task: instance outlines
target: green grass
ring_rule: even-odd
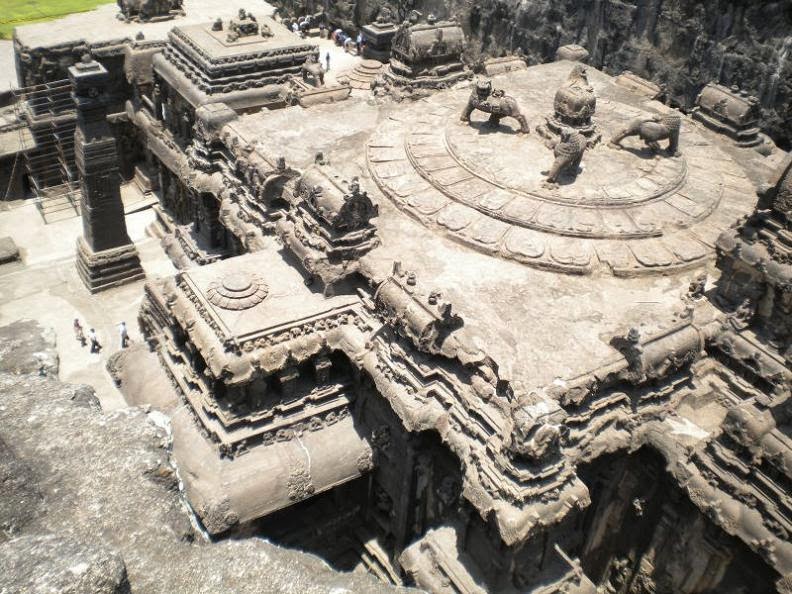
[[[91,10],[99,5],[108,3],[108,0],[0,0],[0,39],[11,39],[14,27],[58,18],[69,14]]]

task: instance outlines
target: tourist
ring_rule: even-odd
[[[123,320],[119,325],[119,337],[122,350],[127,347],[129,342],[129,337],[126,325]]]
[[[363,43],[363,37],[362,32],[359,32],[356,39],[356,46],[357,54],[360,55]]]
[[[325,58],[326,60],[326,71],[329,71],[330,69],[330,55],[329,50],[326,54]]]
[[[299,32],[299,26],[297,22],[295,21],[293,21],[291,26],[292,30],[293,33],[298,34]]]
[[[86,346],[87,342],[85,336],[83,328],[80,323],[78,318],[74,318],[73,328],[76,340],[80,343],[82,347]]]
[[[91,327],[88,337],[90,341],[91,346],[90,347],[90,353],[97,353],[101,351],[102,347],[98,340],[98,338],[95,329]]]

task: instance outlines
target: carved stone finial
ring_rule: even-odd
[[[574,129],[585,137],[589,148],[593,148],[601,140],[601,134],[592,120],[596,107],[597,98],[593,88],[589,82],[586,67],[581,63],[576,63],[571,70],[567,79],[557,90],[554,99],[554,114],[546,118],[546,123],[536,128],[540,135],[553,141],[561,135],[561,130],[566,127]]]

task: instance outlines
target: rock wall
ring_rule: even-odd
[[[387,587],[368,575],[336,573],[315,556],[285,549],[256,538],[210,543],[195,531],[179,492],[178,478],[168,461],[168,432],[139,407],[103,413],[91,388],[57,382],[57,366],[48,369],[46,378],[38,374],[38,353],[57,361],[50,335],[34,322],[25,321],[0,329],[0,338],[19,347],[14,357],[0,354],[0,592],[106,594],[181,592],[216,594],[268,593],[323,594],[349,592],[374,593],[406,590]]]
[[[313,12],[325,5],[333,23],[348,28],[371,21],[384,4],[401,16],[413,8],[440,16],[457,16],[471,37],[471,54],[501,55],[521,49],[531,64],[552,60],[559,46],[570,43],[582,44],[591,53],[590,64],[611,74],[629,70],[664,85],[673,101],[683,107],[691,107],[701,86],[712,81],[739,86],[760,99],[764,115],[763,127],[779,144],[788,149],[792,138],[792,0],[765,1],[741,0],[369,0],[331,2],[326,0],[274,0],[288,14],[300,14],[308,4]]]

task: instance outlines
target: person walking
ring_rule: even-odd
[[[329,50],[326,54],[325,58],[326,60],[326,71],[329,71],[330,69],[330,54]]]
[[[80,343],[82,347],[86,346],[87,342],[85,336],[83,328],[80,323],[78,318],[74,318],[73,328],[76,340]]]
[[[119,337],[122,350],[127,347],[129,342],[129,337],[126,325],[123,320],[119,325]]]
[[[97,353],[101,351],[102,347],[98,339],[95,329],[91,328],[89,332],[88,336],[90,343],[90,353]]]

